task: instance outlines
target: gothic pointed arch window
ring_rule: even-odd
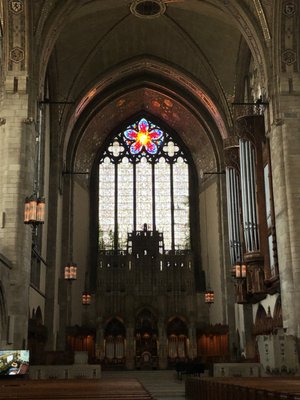
[[[190,221],[190,165],[185,149],[180,140],[168,131],[162,128],[150,118],[143,115],[136,119],[109,139],[99,159],[99,203],[98,216],[99,230],[98,241],[100,250],[126,250],[128,234],[133,231],[142,230],[146,225],[148,230],[162,232],[164,239],[164,250],[189,250],[191,246]]]

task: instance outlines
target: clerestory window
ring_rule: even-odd
[[[156,230],[163,233],[165,250],[185,250],[190,249],[190,223],[189,166],[185,152],[171,134],[154,123],[149,119],[143,117],[138,119],[124,130],[120,132],[109,142],[101,156],[99,162],[99,250],[125,250],[127,245],[127,236],[130,232],[143,229],[146,223],[149,230]]]

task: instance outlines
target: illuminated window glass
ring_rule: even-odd
[[[136,164],[136,224],[137,230],[142,229],[143,225],[147,224],[149,230],[153,230],[152,202],[152,167],[151,163],[147,162],[146,158],[143,158],[140,163]]]
[[[178,158],[177,163],[174,164],[173,169],[174,202],[174,225],[175,247],[179,245],[178,250],[183,248],[190,249],[189,216],[189,181],[188,170],[182,158]]]
[[[170,227],[172,223],[171,204],[171,187],[170,164],[162,157],[155,166],[155,199],[156,221],[156,229],[164,234],[164,241],[165,249],[172,249],[172,234]]]
[[[118,239],[119,247],[123,249],[126,248],[127,242],[127,233],[133,231],[133,165],[129,161],[127,157],[124,157],[118,167],[118,208],[117,206],[118,213],[117,217],[118,221]]]
[[[127,234],[135,230],[142,230],[146,223],[149,230],[156,230],[163,233],[165,250],[185,250],[190,249],[190,210],[189,187],[189,167],[185,153],[171,135],[146,118],[140,118],[114,137],[103,152],[99,162],[99,250],[125,250],[127,245]]]
[[[115,166],[110,161],[108,157],[105,157],[99,168],[99,243],[100,249],[113,249],[114,247],[115,215],[114,217],[115,199]]]

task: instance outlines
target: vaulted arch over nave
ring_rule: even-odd
[[[300,294],[298,271],[299,247],[299,136],[299,8],[295,1],[237,0],[161,0],[25,1],[1,1],[1,40],[0,188],[0,309],[0,347],[30,348],[38,362],[37,352],[88,350],[91,358],[109,365],[116,363],[129,368],[149,366],[165,368],[180,358],[201,358],[212,361],[238,360],[242,352],[250,359],[267,363],[258,336],[283,331],[287,341],[295,342],[299,335],[300,316],[296,306]],[[204,295],[214,292],[214,300],[208,304]],[[24,225],[23,210],[25,197],[27,205]],[[212,335],[214,346],[206,339]]]

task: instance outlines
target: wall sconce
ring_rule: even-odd
[[[209,289],[205,291],[205,293],[204,297],[205,303],[210,305],[210,304],[214,303],[214,291]]]

